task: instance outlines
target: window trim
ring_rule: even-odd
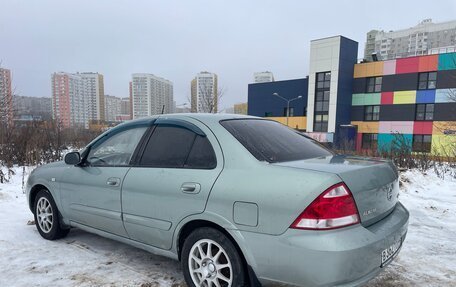
[[[383,80],[383,76],[375,76],[373,77],[368,77],[366,81],[366,86],[365,93],[381,93],[382,91]],[[373,80],[372,91],[369,91],[369,87],[371,86],[369,83],[370,80]],[[380,79],[381,83],[379,84],[377,84],[377,79]],[[379,86],[379,90],[377,92],[377,86]]]
[[[215,169],[219,166],[219,162],[216,151],[214,145],[204,132],[198,127],[194,124],[184,120],[178,119],[175,121],[173,121],[177,119],[168,119],[172,121],[160,121],[162,122],[155,121],[148,136],[146,138],[142,144],[141,148],[132,167],[149,168],[174,169],[181,169],[204,170],[211,170]],[[190,148],[182,167],[164,167],[149,165],[141,164],[141,161],[144,154],[147,146],[150,140],[153,136],[157,127],[161,127],[159,126],[164,127],[168,126],[168,127],[172,126],[185,129],[190,131],[194,133],[195,137],[193,142]],[[186,162],[195,143],[197,136],[201,136],[206,138],[209,142],[212,148],[215,161],[215,165],[212,167],[203,168],[199,167],[191,167],[185,166]],[[196,129],[199,133],[195,132]],[[184,125],[181,124],[184,123]]]
[[[432,121],[434,120],[435,104],[433,103],[425,103],[421,104],[416,104],[415,109],[415,121]],[[418,107],[420,106],[424,106],[423,117],[423,119],[418,119]],[[429,108],[432,104],[432,119],[426,119],[427,114],[431,112],[428,111],[428,106]]]
[[[432,150],[432,134],[414,134],[412,138],[412,152],[430,153]],[[430,137],[429,146],[429,150],[424,150],[423,145],[425,142],[424,143],[424,138],[425,136],[429,136]],[[419,137],[422,140],[419,142],[420,146],[419,150],[416,150],[415,147],[415,139]]]
[[[437,71],[431,71],[427,72],[422,72],[418,73],[418,79],[417,90],[436,90],[437,88]],[[429,88],[429,84],[430,82],[429,78],[430,74],[435,74],[435,80],[432,80],[434,83],[435,81],[434,88]],[[424,88],[420,88],[420,84],[425,82],[426,83],[426,87]],[[420,79],[422,75],[426,75],[426,79],[425,81],[421,81],[421,79]]]
[[[364,107],[363,116],[363,120],[365,121],[372,122],[376,122],[380,121],[380,117],[381,105],[365,105]],[[372,107],[372,112],[370,114],[372,115],[372,119],[367,119],[366,114],[366,110],[369,108],[367,107]],[[374,119],[374,115],[376,115],[377,113],[374,113],[375,106],[376,107],[378,107],[378,114],[378,119]]]
[[[314,110],[313,119],[313,127],[312,125],[313,132],[318,132],[327,133],[329,128],[329,105],[331,100],[331,93],[330,95],[331,87],[330,89],[331,81],[331,71],[324,71],[315,73],[315,90],[314,99],[313,112]],[[317,111],[317,104],[321,102],[323,107],[326,102],[328,103],[328,111],[320,110],[322,111]],[[328,116],[328,121],[316,121],[317,116]],[[323,93],[323,97],[321,101],[317,101],[317,95],[319,92]],[[325,83],[327,82],[326,77],[329,73],[329,87],[325,87]],[[325,92],[328,92],[328,100],[325,100],[324,95],[325,97]],[[322,87],[318,87],[318,82],[323,82]],[[323,80],[319,81],[319,75],[322,75]],[[317,123],[320,125],[320,129],[316,129]],[[326,128],[324,131],[321,127],[325,124]]]
[[[368,150],[373,150],[378,148],[378,133],[364,133],[362,134],[361,145],[361,149],[365,150],[370,149]],[[369,136],[370,137],[369,142],[369,147],[364,147],[365,142],[364,139],[365,136]],[[372,146],[373,140],[372,140],[375,135],[376,137],[375,141],[376,145],[375,147]]]
[[[141,146],[149,133],[155,120],[149,123],[144,123],[126,126],[112,131],[108,131],[107,133],[103,134],[95,141],[89,144],[82,153],[81,159],[82,158],[80,166],[85,167],[133,167]],[[92,148],[97,147],[102,144],[110,138],[122,132],[141,127],[147,127],[146,131],[145,131],[134,150],[130,159],[129,163],[125,165],[116,165],[100,164],[94,165],[87,161],[87,157],[88,157]]]

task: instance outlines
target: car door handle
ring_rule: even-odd
[[[189,182],[191,183],[186,183],[182,184],[181,189],[182,192],[187,193],[199,193],[200,189],[200,185],[199,183],[195,183]]]
[[[109,177],[106,183],[109,186],[119,186],[120,184],[120,178],[111,177],[110,179]]]

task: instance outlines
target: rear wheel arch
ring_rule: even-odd
[[[238,253],[242,259],[242,263],[246,271],[248,276],[247,280],[249,281],[251,286],[259,286],[258,280],[250,262],[248,262],[246,258],[249,255],[243,252],[234,236],[224,228],[218,224],[211,221],[199,219],[195,219],[185,223],[180,229],[178,235],[176,242],[177,253],[179,261],[181,260],[182,248],[186,238],[195,230],[199,228],[206,227],[212,228],[217,230],[224,234],[232,243],[235,247]]]

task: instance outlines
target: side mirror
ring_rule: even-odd
[[[72,165],[76,165],[80,163],[81,161],[81,157],[79,152],[75,151],[76,152],[70,152],[65,155],[64,160],[66,164]]]

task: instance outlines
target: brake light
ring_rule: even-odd
[[[293,223],[290,227],[295,229],[318,230],[325,230],[339,228],[359,223],[360,221],[358,210],[353,197],[347,186],[343,183],[339,183],[327,189],[308,206]]]

